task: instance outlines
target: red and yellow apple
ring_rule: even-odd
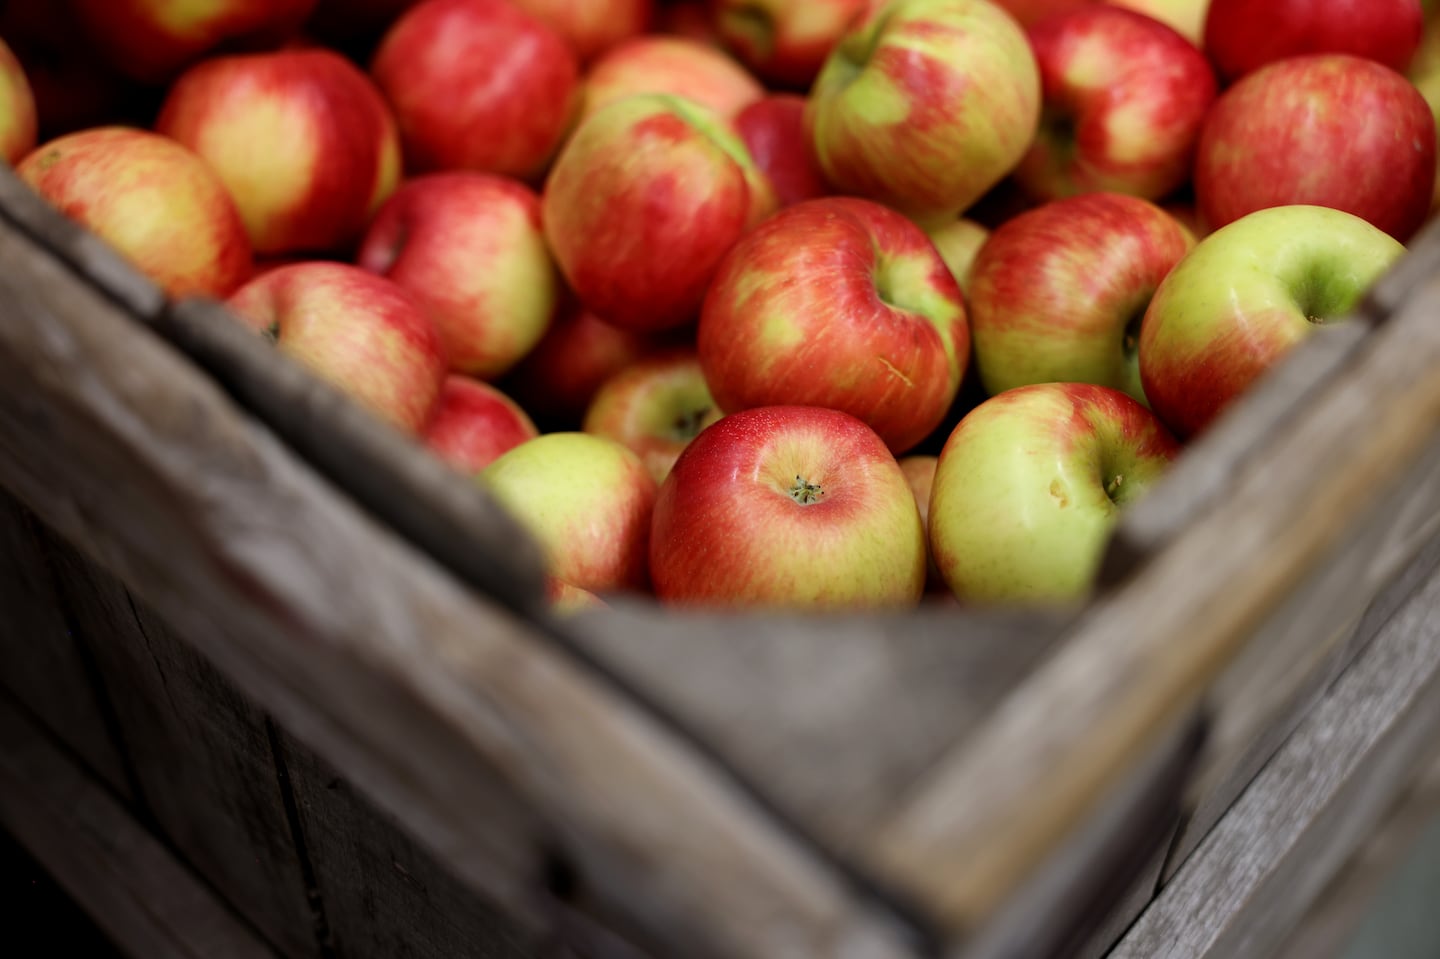
[[[772,184],[779,204],[783,206],[826,195],[830,192],[817,161],[804,123],[805,97],[792,93],[769,94],[745,107],[735,118],[735,126],[755,163]]]
[[[515,5],[548,25],[569,42],[582,63],[591,61],[625,40],[644,34],[649,30],[654,16],[655,0],[511,0]]]
[[[784,89],[807,90],[813,82],[830,51],[859,15],[879,0],[714,0],[711,7],[716,30],[726,47],[767,83]]]
[[[725,118],[733,118],[745,107],[764,96],[766,91],[760,82],[732,57],[718,48],[686,38],[648,34],[618,44],[593,63],[583,79],[582,120],[612,102],[638,94],[669,94],[701,104]]]
[[[1211,0],[1204,25],[1203,46],[1223,77],[1233,81],[1271,62],[1299,55],[1337,53],[1349,54],[1379,62],[1398,72],[1405,72],[1420,42],[1424,15],[1419,0]]]
[[[518,403],[493,385],[459,374],[445,376],[437,403],[420,434],[425,446],[447,463],[466,473],[477,473],[510,449],[540,434],[534,422]]]

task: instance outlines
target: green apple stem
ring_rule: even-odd
[[[811,483],[797,473],[794,483],[789,491],[790,496],[798,503],[802,505],[809,505],[815,503],[823,497],[824,491],[820,485]]]
[[[1119,497],[1125,478],[1123,473],[1117,473],[1105,484],[1105,492],[1112,502],[1119,503]]]

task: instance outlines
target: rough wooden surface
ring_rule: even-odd
[[[1440,358],[1440,277],[1428,274],[1403,307],[1331,374],[1324,390],[1307,404],[1306,415],[1276,437],[1268,449],[1230,477],[1230,494],[1087,610],[1066,643],[1027,677],[978,734],[960,743],[935,768],[926,785],[901,801],[873,851],[891,880],[934,904],[951,928],[964,930],[992,914],[1058,843],[1103,803],[1108,792],[1170,719],[1198,706],[1202,696],[1271,613],[1357,525],[1363,525],[1432,441],[1440,418],[1440,378],[1431,375]],[[1433,232],[1425,255],[1437,254]]]
[[[89,652],[67,618],[55,586],[34,517],[11,497],[0,491],[0,685],[35,715],[79,756],[108,786],[122,796],[129,796],[133,787],[115,733],[111,712],[95,683],[95,667]]]
[[[1112,953],[1111,959],[1245,959],[1271,956],[1330,880],[1434,755],[1440,731],[1440,621],[1433,613],[1440,601],[1440,576],[1435,576],[1386,626],[1311,712]]]
[[[45,547],[57,577],[60,601],[86,638],[98,666],[99,679],[114,705],[121,736],[136,779],[139,805],[161,835],[284,955],[297,957],[316,955],[315,919],[279,783],[265,716],[209,663],[112,577],[52,534],[44,536]]]
[[[0,694],[0,822],[44,866],[126,954],[149,959],[276,959],[276,954],[257,933],[232,914],[216,896],[131,817],[110,792],[64,752],[5,697]]]
[[[0,331],[0,478],[46,521],[121,577],[285,727],[336,765],[478,890],[524,923],[543,924],[533,891],[541,865],[563,860],[607,924],[642,937],[654,949],[701,956],[902,955],[911,950],[910,930],[885,904],[795,837],[725,771],[499,607],[476,597],[420,553],[388,534],[243,415],[198,372],[94,294],[74,284],[63,267],[0,224],[0,309],[10,318]]]

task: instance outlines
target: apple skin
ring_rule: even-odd
[[[970,274],[974,261],[991,234],[991,230],[976,221],[966,217],[959,217],[932,223],[926,227],[926,232],[957,283],[968,304],[970,294]]]
[[[546,596],[551,612],[561,615],[571,615],[587,610],[608,608],[609,604],[594,592],[572,585],[552,576],[546,580]]]
[[[1094,384],[1048,383],[1015,388],[991,397],[970,411],[955,427],[939,453],[929,508],[929,538],[936,564],[954,595],[966,606],[1063,605],[1081,602],[1090,593],[1107,540],[1124,507],[1144,494],[1168,469],[1181,447],[1151,411],[1124,393]]]
[[[1023,26],[1027,27],[1046,18],[1093,5],[1098,0],[995,0],[998,6],[1004,9]]]
[[[600,594],[648,589],[648,548],[651,520],[657,492],[655,482],[638,456],[616,441],[580,432],[545,433],[504,453],[478,474],[475,481],[491,493],[510,514],[536,537],[545,553],[549,575],[576,587]]]
[[[582,63],[590,62],[623,41],[646,33],[652,24],[655,10],[655,0],[510,0],[513,4],[545,23],[568,41]]]
[[[766,95],[764,86],[736,60],[720,49],[688,38],[659,35],[646,35],[625,41],[613,47],[591,65],[583,80],[582,121],[610,103],[638,94],[668,94],[698,103],[730,120],[747,106]]]
[[[421,434],[424,445],[443,460],[465,473],[478,473],[506,451],[539,435],[538,429],[520,405],[493,385],[459,374],[445,376],[436,405]]]
[[[813,82],[830,51],[856,18],[869,7],[876,4],[876,0],[714,0],[711,7],[716,30],[725,46],[769,85],[789,90],[807,90]]]
[[[1196,46],[1203,49],[1205,22],[1211,0],[1105,0],[1111,5],[1128,9],[1151,17],[1171,27]]]
[[[1203,127],[1192,180],[1201,217],[1213,230],[1265,206],[1327,205],[1361,217],[1405,243],[1424,221],[1436,176],[1436,123],[1422,95],[1407,78],[1374,61],[1343,54],[1317,54],[1276,61],[1240,79],[1217,99]]]
[[[446,374],[445,357],[438,332],[418,301],[396,283],[346,263],[311,261],[272,269],[242,286],[225,302],[246,326],[274,340],[280,350],[350,396],[382,420],[411,435],[419,435],[435,409]]]
[[[8,45],[0,37],[0,160],[14,166],[37,145],[38,126],[35,98],[24,69]]]
[[[1192,235],[1180,222],[1150,201],[1122,194],[1095,193],[1054,201],[1015,217],[995,229],[971,267],[968,307],[975,361],[985,391],[990,395],[1023,385],[1046,382],[1093,382],[1117,389],[1144,403],[1138,360],[1138,334],[1142,317],[1160,283],[1196,243]]]
[[[809,93],[806,120],[820,165],[835,192],[874,199],[922,222],[960,214],[1012,170],[1027,150],[1038,128],[1041,101],[1039,71],[1028,40],[1015,19],[988,0],[897,0],[868,14],[836,44]]]
[[[554,317],[560,293],[560,279],[541,229],[539,196],[521,181],[489,174],[458,171],[419,175],[403,183],[378,211],[362,239],[357,258],[359,266],[398,282],[422,302],[438,326],[453,371],[492,381],[510,369],[538,343]]]
[[[1186,440],[1201,433],[1240,395],[1294,346],[1328,322],[1343,318],[1370,286],[1406,251],[1401,243],[1356,216],[1326,207],[1298,205],[1263,209],[1219,228],[1200,241],[1161,283],[1147,309],[1139,336],[1139,367],[1143,388],[1152,408],[1175,434]]]
[[[1034,196],[1050,199],[1097,191],[1126,193],[1152,200],[1165,197],[1189,179],[1200,131],[1218,90],[1214,72],[1201,50],[1170,27],[1146,15],[1113,6],[1095,6],[1041,21],[1030,28],[1030,38],[1041,73],[1044,108],[1038,136],[1014,172],[1015,179]]]
[[[878,203],[853,197],[826,197],[797,204],[777,213],[744,236],[725,259],[706,297],[697,331],[698,354],[713,396],[727,414],[751,407],[805,404],[841,409],[868,424],[897,455],[911,448],[939,424],[955,397],[968,361],[970,338],[960,289],[930,240],[914,223]]]
[[[409,173],[466,169],[530,179],[540,177],[574,120],[579,87],[579,59],[564,38],[544,22],[504,0],[425,0],[402,14],[381,39],[369,71],[396,115]]]
[[[879,437],[860,421],[843,412],[818,407],[784,406],[757,408],[726,416],[705,430],[688,445],[661,486],[655,506],[650,542],[650,568],[655,595],[664,603],[686,606],[812,608],[910,607],[919,602],[925,583],[925,535],[913,494],[901,468]]]
[[[585,307],[607,322],[638,333],[674,329],[694,319],[721,259],[741,235],[776,208],[775,194],[727,120],[702,105],[669,95],[640,94],[609,104],[581,123],[557,158],[541,197],[545,236],[567,282]]]
[[[15,169],[19,177],[61,212],[102,238],[172,297],[199,295],[226,297],[250,276],[252,257],[243,224],[227,190],[206,163],[186,147],[156,133],[128,127],[105,126],[75,132],[43,143],[24,157]]]
[[[379,94],[362,71],[333,51],[315,48],[206,58],[180,75],[169,88],[154,129],[190,147],[213,167],[235,200],[255,251],[262,255],[333,252],[355,242],[371,215],[396,187],[400,174],[400,151],[394,121]]]
[[[735,126],[756,164],[772,184],[780,207],[829,194],[830,190],[819,167],[804,123],[805,97],[792,93],[769,94],[745,107],[735,118]]]
[[[662,483],[685,446],[702,430],[722,415],[711,396],[694,347],[676,347],[649,354],[628,364],[600,385],[584,415],[582,431],[616,440],[639,455],[658,483]]]
[[[1224,79],[1233,81],[1269,63],[1299,55],[1334,53],[1349,54],[1379,62],[1403,74],[1420,43],[1424,15],[1419,0],[1211,0],[1204,26],[1203,47]]]
[[[171,0],[68,0],[76,22],[102,56],[124,74],[143,83],[158,84],[170,81],[180,70],[224,47],[229,50],[274,48],[295,35],[314,9],[317,0],[218,0],[196,4],[178,4]]]
[[[929,506],[939,456],[932,454],[910,454],[899,458],[898,462],[915,498],[922,524],[926,531],[926,593],[951,594],[935,562],[928,542]]]

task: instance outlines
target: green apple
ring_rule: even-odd
[[[1400,242],[1357,216],[1327,207],[1294,205],[1263,209],[1242,217],[1208,235],[1161,281],[1142,322],[1138,347],[1141,384],[1153,410],[1182,439],[1199,434],[1274,363],[1323,324],[1344,318],[1364,293],[1406,250]]]
[[[1016,388],[987,399],[961,419],[940,451],[933,480],[928,519],[932,556],[947,585],[963,603],[974,605],[1064,604],[1081,600],[1090,592],[1106,542],[1123,508],[1143,495],[1167,470],[1180,446],[1155,416],[1126,393],[1093,384],[1049,383]]]

